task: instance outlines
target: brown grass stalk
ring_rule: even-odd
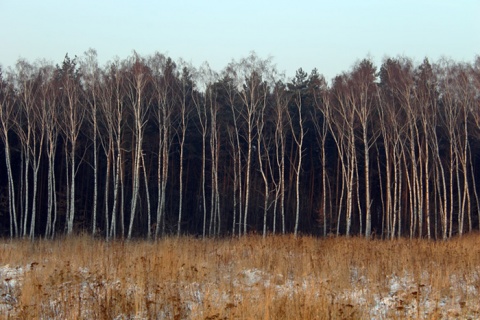
[[[320,239],[312,237],[272,236],[265,238],[253,235],[237,239],[220,239],[200,240],[187,237],[162,239],[157,242],[137,241],[118,241],[106,242],[83,236],[53,241],[39,240],[34,242],[3,240],[0,244],[0,319],[286,319],[319,319],[422,318],[475,318],[479,317],[480,263],[480,235],[471,235],[442,242],[400,239],[392,241],[370,240],[359,238],[336,238]]]

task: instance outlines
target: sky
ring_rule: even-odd
[[[286,73],[287,77],[293,77],[297,69],[302,68],[309,73],[314,67],[329,80],[336,75],[349,70],[359,59],[370,58],[379,67],[385,57],[406,56],[419,63],[427,56],[432,62],[444,57],[460,62],[472,62],[480,52],[480,0],[328,0],[267,1],[263,0],[92,0],[0,0],[0,66],[12,68],[20,57],[32,62],[42,58],[59,65],[67,52],[70,57],[81,56],[90,48],[96,49],[101,66],[116,57],[124,59],[135,51],[144,56],[159,52],[167,55],[176,61],[180,58],[198,67],[206,60],[215,71],[221,71],[231,60],[240,60],[254,50],[261,59],[272,57],[277,69]]]

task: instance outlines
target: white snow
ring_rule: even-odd
[[[17,299],[19,294],[19,288],[23,279],[24,268],[20,267],[10,267],[9,265],[0,266],[0,313],[6,313],[12,310],[17,303]]]

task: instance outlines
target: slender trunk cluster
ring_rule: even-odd
[[[408,58],[386,59],[378,71],[370,60],[362,60],[349,71],[335,77],[330,85],[314,69],[309,75],[300,68],[292,79],[286,80],[269,60],[260,59],[253,53],[244,59],[230,63],[222,72],[216,73],[206,65],[198,69],[183,63],[181,67],[160,53],[145,58],[135,53],[128,59],[111,61],[104,67],[98,66],[95,50],[89,50],[83,58],[66,58],[61,65],[31,64],[22,60],[6,74],[0,69],[0,193],[0,233],[12,237],[53,238],[63,230],[66,235],[85,230],[106,239],[142,237],[153,239],[166,235],[198,234],[205,238],[225,235],[240,236],[256,231],[264,236],[270,233],[357,235],[390,239],[403,236],[433,239],[444,239],[476,230],[480,226],[478,186],[480,127],[480,60],[472,64],[443,61],[433,64],[426,60],[416,67]]]

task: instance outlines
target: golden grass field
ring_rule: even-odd
[[[253,235],[237,239],[212,239],[204,240],[186,237],[162,239],[156,242],[140,241],[104,241],[85,236],[52,241],[40,240],[34,241],[6,240],[0,241],[0,319],[307,319],[474,319],[480,317],[480,235],[470,235],[447,241],[434,241],[400,239],[391,241],[367,240],[360,238],[335,238],[321,239],[312,237],[272,236],[264,238]]]

